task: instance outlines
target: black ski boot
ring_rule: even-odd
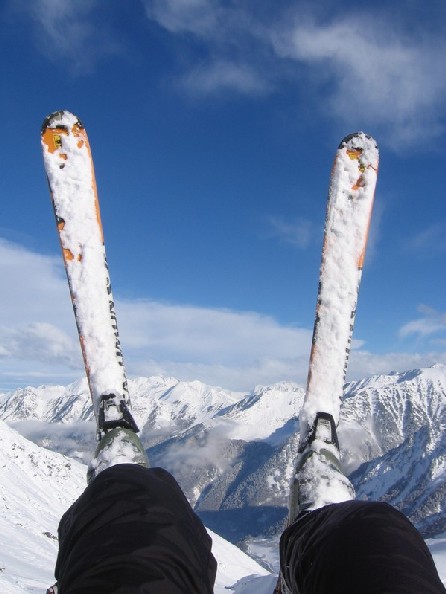
[[[318,412],[311,428],[308,429],[301,439],[290,489],[289,512],[289,523],[291,524],[301,512],[317,509],[329,504],[355,499],[355,492],[353,486],[344,474],[341,467],[338,441],[334,419],[329,413]]]
[[[125,402],[122,399],[116,408],[114,395],[102,395],[99,412],[98,435],[99,442],[93,458],[88,466],[87,478],[88,484],[102,471],[117,464],[136,464],[148,468],[149,462],[145,449],[137,434],[139,430]]]

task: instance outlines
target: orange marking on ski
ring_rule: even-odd
[[[58,141],[60,141],[60,136],[55,134],[55,131],[49,128],[46,128],[42,135],[42,141],[45,145],[48,151],[52,154],[60,147],[60,142],[58,146]]]
[[[365,187],[365,179],[363,175],[360,175],[358,179],[354,185],[352,187],[353,190],[357,190],[363,187]],[[359,164],[358,168],[362,174],[368,169],[371,169],[377,173],[378,172],[378,168],[373,166],[372,164],[368,164],[366,167],[364,164]]]
[[[79,333],[79,338],[81,349],[82,354],[87,377],[90,390],[90,393],[93,395],[90,376],[90,368],[88,364],[84,337],[80,334]]]
[[[100,215],[100,211],[99,202],[97,198],[97,194],[96,183],[94,180],[94,189],[96,197],[95,203],[95,207],[97,220],[101,235],[102,242],[103,244],[104,240],[103,229]]]
[[[357,262],[357,266],[358,270],[362,270],[364,264],[367,242],[368,244],[368,237],[369,233],[372,214],[373,208],[373,202],[368,216],[368,221],[364,239],[364,243],[363,248],[360,254]]]
[[[312,365],[315,358],[316,352],[316,342],[313,342],[312,345],[310,353],[309,362],[309,366],[307,376],[306,390],[307,392],[310,390],[310,386],[312,379]]]
[[[57,128],[46,128],[42,135],[42,141],[45,145],[49,153],[53,154],[62,149],[62,135],[68,135],[68,131],[64,128]],[[59,159],[66,161],[68,158],[67,154],[59,152]],[[64,167],[64,165],[60,165],[60,169]]]
[[[84,127],[79,124],[81,123],[77,122],[73,125],[72,129],[73,135],[76,137],[81,137],[85,139],[86,141],[87,137],[86,132]]]
[[[94,198],[95,206],[96,218],[98,226],[100,231],[102,242],[104,241],[104,237],[103,230],[100,213],[100,209],[98,197],[97,186],[95,177],[93,161],[91,153],[91,149],[89,143],[87,134],[85,128],[77,123],[72,126],[72,135],[80,139],[77,144],[78,148],[81,148],[85,145],[89,155],[91,166],[92,189],[93,189],[95,200]]]
[[[359,160],[359,158],[362,154],[363,150],[360,148],[356,148],[354,149],[347,149],[347,154],[351,160]]]
[[[63,254],[65,261],[72,261],[77,260],[75,261],[81,262],[83,257],[81,253],[80,253],[75,257],[71,250],[67,248],[62,248],[63,250]]]
[[[364,187],[365,185],[365,180],[363,175],[361,175],[352,187],[353,190],[359,190],[359,189]]]

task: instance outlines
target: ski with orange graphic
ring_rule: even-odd
[[[339,420],[341,399],[348,360],[371,217],[377,176],[379,155],[376,143],[370,136],[360,132],[345,137],[339,145],[331,173],[324,234],[316,311],[305,398],[299,414],[300,436],[297,457],[295,461],[289,496],[289,522],[293,523],[302,511],[319,508],[329,503],[346,501],[354,497],[354,489],[341,471],[339,459],[339,446],[336,430]],[[274,594],[291,594],[289,566],[282,563]]]
[[[376,185],[379,155],[377,144],[370,136],[360,132],[345,137],[339,145],[331,174],[325,224],[317,303],[305,399],[300,415],[301,432],[301,442],[305,441],[307,432],[313,423],[318,412],[329,413],[337,426],[339,419],[339,410],[349,355],[358,297]]]
[[[85,128],[77,117],[68,111],[57,111],[46,117],[42,125],[41,138],[44,161],[75,317],[87,376],[98,427],[98,439],[110,429],[120,426],[138,430],[130,412],[130,402],[106,257],[94,169],[90,146]]]

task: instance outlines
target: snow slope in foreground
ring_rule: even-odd
[[[44,593],[47,587],[54,582],[53,571],[57,554],[57,527],[60,516],[81,493],[86,483],[86,467],[66,457],[37,446],[0,421],[0,594],[31,594]],[[255,590],[247,589],[247,582],[255,586],[256,594],[273,591],[274,578],[268,572],[240,550],[217,535],[212,534],[214,545],[213,549],[218,562],[218,570],[215,594],[244,594]]]

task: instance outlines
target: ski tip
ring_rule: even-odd
[[[368,147],[373,148],[377,151],[378,147],[377,142],[373,138],[373,137],[363,132],[356,132],[348,135],[341,141],[338,148],[341,149],[347,146],[347,144],[349,148],[364,148]]]
[[[67,128],[75,124],[82,129],[84,127],[81,121],[72,113],[66,110],[58,110],[46,116],[42,124],[41,129],[42,135],[48,128]]]

